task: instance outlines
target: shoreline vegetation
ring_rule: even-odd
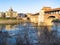
[[[14,20],[8,19],[10,20],[0,20],[0,24],[17,24],[23,21],[20,20],[16,21],[18,20]]]
[[[25,20],[19,19],[19,20],[15,18],[0,18],[0,24],[18,24],[24,22],[25,22]]]

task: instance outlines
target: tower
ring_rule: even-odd
[[[38,25],[39,25],[44,22],[44,10],[42,10],[39,12],[38,21]]]

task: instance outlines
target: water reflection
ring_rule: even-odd
[[[12,25],[5,25],[5,29],[8,30],[12,29]]]
[[[59,39],[60,39],[60,37],[58,36],[60,34],[56,32],[60,32],[55,30],[55,28],[56,26],[53,26],[51,27],[51,26],[41,26],[39,27],[37,26],[37,24],[29,23],[29,22],[26,22],[26,23],[21,23],[16,25],[0,25],[0,45],[55,45],[56,44],[56,45],[59,45],[60,44],[60,40]],[[60,26],[58,26],[58,29]],[[51,28],[51,29],[50,29]],[[58,37],[59,37],[59,38]]]

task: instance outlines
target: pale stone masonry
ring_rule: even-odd
[[[39,13],[38,19],[38,23],[43,22],[44,22],[44,14],[45,16],[44,10],[41,10]]]

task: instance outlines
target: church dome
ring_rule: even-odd
[[[12,7],[11,9],[10,7],[9,11],[13,11]]]

